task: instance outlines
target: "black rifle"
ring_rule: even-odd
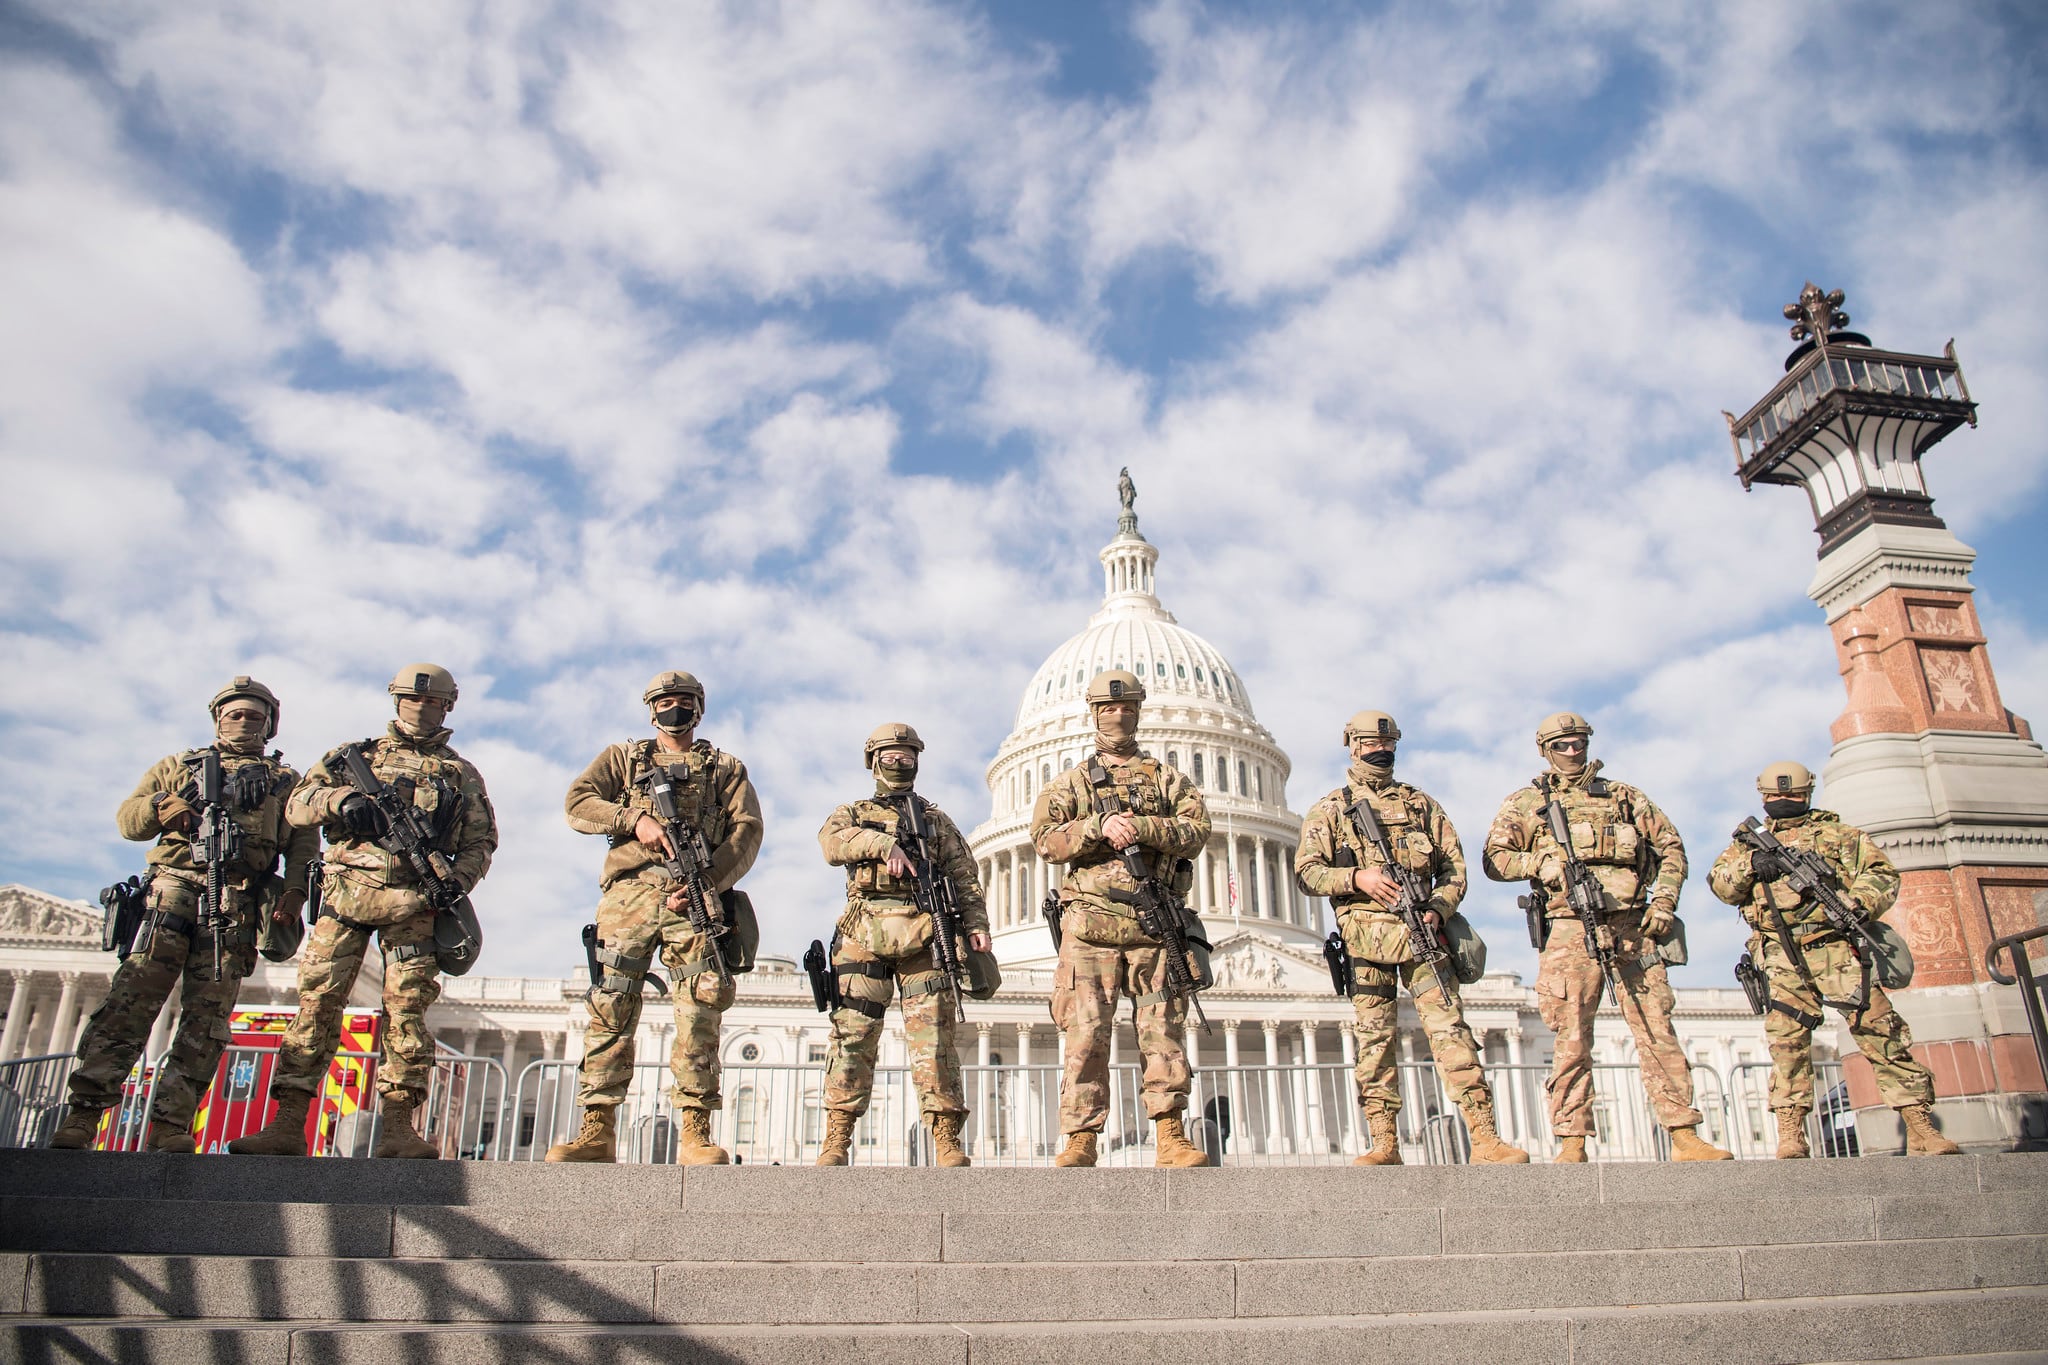
[[[105,888],[99,894],[99,900],[105,910],[102,949],[115,952],[118,959],[125,960],[132,950],[137,933],[147,913],[147,882],[139,874]]]
[[[240,859],[242,833],[223,795],[224,778],[217,749],[205,749],[196,786],[200,804],[198,824],[191,842],[192,861],[204,868],[204,882],[196,925],[212,938],[212,980],[220,981],[223,977],[225,940],[231,924],[224,902],[226,867]]]
[[[1622,1006],[1623,988],[1618,969],[1617,954],[1611,942],[1603,945],[1600,933],[1600,920],[1606,904],[1605,892],[1594,875],[1573,849],[1568,818],[1556,793],[1555,785],[1546,779],[1544,789],[1548,799],[1544,809],[1545,820],[1562,853],[1564,888],[1568,905],[1581,920],[1588,954],[1599,966],[1607,983],[1611,998],[1618,1009]]]
[[[1863,975],[1858,996],[1848,1003],[1822,999],[1850,1012],[1859,1011],[1868,1004],[1872,965],[1880,949],[1861,915],[1840,893],[1833,869],[1815,851],[1784,845],[1752,816],[1745,819],[1734,832],[1736,840],[1765,856],[1766,861],[1782,869],[1779,877],[1803,898],[1817,904],[1829,925],[1847,941]],[[1766,895],[1766,905],[1770,910],[1780,944],[1806,984],[1820,996],[1802,950],[1783,915]]]
[[[730,927],[712,915],[709,882],[711,855],[699,831],[682,818],[676,799],[670,768],[656,763],[646,782],[656,821],[660,824],[673,852],[662,860],[663,868],[684,893],[684,908],[693,929],[704,940],[721,985],[733,980],[720,942]]]
[[[1056,955],[1061,951],[1063,939],[1062,920],[1062,908],[1057,889],[1048,892],[1041,905],[1041,914],[1047,924],[1053,943]]]
[[[376,842],[386,851],[402,856],[419,882],[430,905],[437,910],[449,908],[466,896],[455,879],[454,869],[444,853],[433,846],[433,831],[418,807],[376,776],[360,745],[349,744],[342,751],[345,773],[351,785],[377,809],[387,830]]]
[[[1165,947],[1165,987],[1168,1000],[1185,1000],[1205,1035],[1210,1029],[1197,995],[1203,984],[1196,980],[1184,923],[1184,908],[1135,842],[1117,852],[1137,888],[1131,899],[1140,929]],[[1090,758],[1087,772],[1097,812],[1104,820],[1126,812],[1107,771],[1098,758]]]
[[[935,964],[945,976],[956,1020],[965,1020],[961,983],[962,966],[956,942],[962,920],[952,878],[936,865],[929,829],[923,814],[924,802],[912,792],[887,802],[896,807],[899,817],[895,831],[897,843],[911,864],[913,876],[913,899],[932,925],[931,947]]]
[[[1450,956],[1436,927],[1429,924],[1427,903],[1429,892],[1420,875],[1397,861],[1385,830],[1369,800],[1363,796],[1346,808],[1356,832],[1381,858],[1385,870],[1397,883],[1399,890],[1393,909],[1403,921],[1415,950],[1415,959],[1430,968],[1446,1002],[1455,999],[1453,982],[1448,967]]]
[[[1327,937],[1323,946],[1323,954],[1330,971],[1333,987],[1339,997],[1350,998],[1354,982],[1354,975],[1348,949],[1340,931],[1332,931]]]

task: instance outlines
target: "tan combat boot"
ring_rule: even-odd
[[[1898,1112],[1905,1126],[1907,1142],[1906,1149],[1908,1156],[1940,1156],[1961,1154],[1960,1147],[1942,1134],[1934,1124],[1931,1106],[1924,1102],[1900,1108]]]
[[[1810,1111],[1807,1107],[1787,1106],[1774,1110],[1778,1127],[1779,1140],[1775,1155],[1779,1159],[1802,1159],[1811,1157],[1805,1130],[1805,1121]]]
[[[1670,1129],[1672,1160],[1676,1162],[1733,1160],[1732,1153],[1717,1147],[1699,1137],[1696,1126],[1689,1125]]]
[[[373,1153],[376,1158],[437,1159],[441,1156],[438,1146],[421,1138],[414,1125],[414,1116],[420,1101],[409,1092],[396,1092],[383,1097],[380,1108],[382,1135]]]
[[[1490,1101],[1474,1099],[1463,1109],[1471,1140],[1471,1161],[1480,1164],[1527,1164],[1530,1159],[1528,1153],[1499,1138],[1495,1124],[1495,1115]]]
[[[930,1119],[936,1164],[941,1167],[954,1168],[971,1166],[971,1161],[960,1141],[966,1115],[955,1113],[934,1113]]]
[[[829,1110],[827,1114],[827,1130],[816,1165],[821,1166],[843,1167],[849,1165],[851,1145],[858,1116],[840,1110]]]
[[[1212,1166],[1211,1158],[1187,1140],[1182,1118],[1178,1113],[1159,1117],[1155,1121],[1155,1167],[1191,1168]]]
[[[682,1109],[678,1115],[680,1139],[677,1157],[678,1163],[686,1166],[720,1164],[730,1164],[730,1156],[724,1149],[712,1143],[710,1136],[710,1114],[706,1109]]]
[[[98,1109],[75,1107],[69,1109],[63,1121],[53,1134],[48,1144],[51,1149],[80,1150],[90,1148],[94,1142],[105,1111]]]
[[[1583,1164],[1587,1162],[1586,1137],[1582,1135],[1571,1135],[1560,1138],[1560,1147],[1558,1153],[1553,1160],[1553,1164]]]
[[[307,1092],[291,1090],[276,1094],[276,1110],[268,1124],[261,1131],[230,1141],[228,1151],[237,1154],[288,1156],[306,1156],[305,1127],[313,1096]]]
[[[153,1120],[145,1146],[146,1151],[194,1155],[197,1140],[188,1123],[167,1123],[161,1120]]]
[[[1370,1150],[1353,1160],[1353,1166],[1403,1165],[1399,1149],[1397,1128],[1394,1114],[1383,1111],[1371,1111],[1366,1114],[1370,1136]]]
[[[616,1161],[616,1109],[611,1106],[590,1105],[583,1108],[579,1131],[572,1139],[552,1145],[544,1155],[545,1162],[566,1163],[612,1163]]]
[[[1054,1159],[1055,1167],[1094,1167],[1097,1162],[1097,1150],[1098,1134],[1091,1131],[1077,1131],[1067,1134],[1066,1146]]]

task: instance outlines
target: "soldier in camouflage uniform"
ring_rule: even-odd
[[[1056,1166],[1093,1166],[1108,1109],[1109,1050],[1119,992],[1133,996],[1146,1112],[1154,1122],[1157,1166],[1205,1166],[1210,1159],[1188,1141],[1182,1120],[1193,1078],[1183,1043],[1187,1002],[1166,998],[1167,966],[1163,944],[1140,929],[1131,897],[1137,886],[1118,853],[1133,844],[1143,849],[1155,867],[1183,895],[1192,877],[1185,862],[1205,845],[1212,825],[1200,793],[1183,775],[1140,751],[1135,734],[1146,689],[1132,673],[1115,669],[1096,675],[1086,693],[1096,730],[1096,752],[1088,762],[1059,774],[1043,788],[1034,807],[1031,830],[1036,851],[1049,863],[1071,865],[1059,889],[1063,939],[1050,1008],[1066,1042],[1060,1119],[1066,1142]],[[1123,812],[1106,818],[1095,809],[1096,780],[1115,790]]]
[[[896,833],[906,800],[918,802],[939,871],[951,880],[967,942],[956,949],[964,966],[966,948],[989,950],[988,919],[976,867],[954,822],[942,810],[912,793],[923,743],[911,726],[894,722],[874,730],[864,747],[864,762],[876,775],[873,796],[835,808],[817,836],[828,864],[847,868],[847,907],[836,928],[831,962],[843,1003],[830,1015],[833,1037],[824,1095],[828,1126],[818,1166],[846,1166],[855,1122],[868,1109],[884,1014],[891,998],[900,987],[906,1044],[922,1112],[932,1132],[937,1164],[946,1168],[971,1165],[960,1139],[967,1111],[954,1041],[955,1018],[947,980],[931,952],[933,921],[914,904],[915,874]]]
[[[1559,1162],[1585,1162],[1585,1138],[1592,1133],[1592,1069],[1593,1025],[1602,994],[1603,973],[1584,943],[1584,931],[1565,896],[1564,854],[1543,816],[1552,792],[1564,805],[1574,852],[1603,889],[1607,906],[1597,933],[1614,947],[1622,987],[1620,1009],[1636,1040],[1642,1079],[1658,1120],[1670,1133],[1675,1161],[1732,1159],[1732,1155],[1699,1137],[1690,1066],[1672,1027],[1673,993],[1653,945],[1672,931],[1687,864],[1681,838],[1669,819],[1638,789],[1600,776],[1601,763],[1587,760],[1591,725],[1574,713],[1557,713],[1541,722],[1536,741],[1551,769],[1504,801],[1486,839],[1482,865],[1494,881],[1528,880],[1547,901],[1536,991],[1543,1019],[1557,1037],[1549,1082],[1551,1130],[1560,1138]]]
[[[383,994],[386,1023],[376,1084],[382,1104],[377,1157],[433,1159],[440,1150],[419,1135],[414,1114],[425,1101],[434,1067],[434,1044],[424,1016],[440,993],[433,906],[408,860],[382,843],[389,831],[383,816],[346,775],[346,749],[359,748],[377,779],[424,814],[436,847],[452,865],[455,888],[467,895],[485,875],[499,840],[495,817],[479,771],[450,748],[444,720],[459,696],[452,674],[433,664],[411,664],[400,670],[386,690],[394,697],[396,718],[384,735],[333,750],[311,769],[286,808],[290,823],[302,829],[324,828],[328,839],[320,918],[310,935],[299,972],[299,1011],[281,1041],[269,1091],[278,1109],[264,1130],[228,1144],[232,1153],[304,1156],[307,1115],[338,1048],[343,1013],[373,935],[384,955]]]
[[[1952,1155],[1961,1150],[1934,1126],[1932,1074],[1910,1055],[1911,1032],[1876,980],[1867,980],[1850,942],[1833,928],[1816,902],[1805,898],[1783,880],[1787,869],[1778,858],[1736,840],[1718,857],[1708,878],[1715,896],[1738,909],[1753,931],[1747,950],[1768,981],[1771,1004],[1764,1021],[1773,1061],[1771,1104],[1778,1122],[1780,1159],[1809,1157],[1804,1124],[1813,1107],[1812,1032],[1823,1021],[1823,1002],[1842,1010],[1852,1037],[1871,1063],[1879,1095],[1902,1116],[1910,1155]],[[1766,767],[1757,781],[1771,835],[1788,848],[1812,850],[1828,865],[1844,898],[1867,919],[1876,920],[1896,902],[1901,876],[1866,833],[1843,822],[1835,813],[1810,807],[1814,775],[1799,763],[1783,762]],[[1861,1009],[1849,1008],[1867,983],[1869,996]]]
[[[1330,899],[1352,963],[1351,995],[1356,1015],[1358,1096],[1371,1134],[1371,1149],[1354,1162],[1359,1165],[1401,1164],[1395,1118],[1401,1106],[1394,1053],[1398,987],[1407,985],[1447,1092],[1463,1111],[1471,1134],[1473,1160],[1485,1163],[1527,1163],[1528,1154],[1500,1139],[1478,1049],[1454,989],[1447,996],[1432,970],[1417,961],[1408,930],[1395,908],[1402,891],[1372,843],[1360,837],[1348,811],[1355,801],[1369,801],[1396,857],[1431,887],[1427,914],[1440,927],[1456,914],[1468,886],[1461,842],[1442,807],[1427,794],[1392,777],[1400,728],[1387,713],[1367,711],[1352,716],[1342,734],[1353,758],[1346,784],[1316,803],[1305,820],[1296,856],[1297,882],[1305,893]]]
[[[213,938],[199,918],[207,872],[194,861],[192,842],[201,814],[198,773],[207,748],[171,755],[152,767],[117,812],[117,824],[124,839],[157,841],[149,852],[148,917],[79,1040],[79,1063],[69,1079],[70,1112],[51,1140],[52,1147],[79,1149],[92,1145],[104,1111],[120,1102],[121,1089],[173,987],[184,980],[179,1026],[157,1079],[147,1146],[153,1151],[194,1152],[192,1121],[199,1096],[212,1084],[241,980],[254,967],[260,915],[295,919],[303,905],[306,874],[319,849],[315,831],[292,829],[285,820],[286,801],[300,778],[275,752],[265,757],[262,745],[277,734],[281,706],[267,687],[242,675],[214,696],[211,706],[226,803],[240,832],[240,857],[224,871],[225,908],[232,924],[224,937],[221,976],[213,977]],[[284,858],[283,878],[274,876],[280,852]]]
[[[719,977],[710,944],[690,925],[685,893],[671,878],[663,862],[677,855],[654,812],[649,780],[666,771],[682,822],[696,829],[710,853],[709,891],[720,894],[733,888],[755,862],[764,832],[760,804],[743,762],[693,735],[706,707],[703,685],[687,671],[657,674],[643,694],[655,732],[653,738],[613,744],[600,753],[570,787],[564,805],[572,829],[608,838],[597,916],[599,963],[607,969],[586,995],[588,1015],[579,1099],[583,1112],[577,1136],[548,1150],[547,1161],[610,1162],[616,1156],[616,1110],[631,1087],[645,980],[658,947],[671,976],[675,1028],[671,1062],[681,1164],[728,1164],[729,1154],[711,1141],[709,1114],[721,1107],[719,1046],[722,1015],[735,999],[735,982]],[[714,893],[705,909],[719,919],[727,913]]]

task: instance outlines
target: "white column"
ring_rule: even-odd
[[[1025,853],[1021,848],[1012,854],[1009,884],[1011,901],[1010,920],[1012,924],[1022,923],[1027,912],[1028,896],[1028,870],[1024,864]]]
[[[27,970],[16,970],[11,973],[12,987],[4,1028],[0,1030],[0,1061],[12,1060],[17,1054],[17,1049],[24,1045],[33,973]]]
[[[1524,1077],[1518,1069],[1511,1069],[1508,1074],[1510,1079],[1507,1107],[1518,1139],[1525,1139],[1531,1130],[1524,1104]],[[1510,1068],[1519,1068],[1523,1060],[1519,1020],[1515,1024],[1502,1030]],[[1498,1105],[1498,1086],[1496,1086],[1496,1101]]]
[[[991,1065],[993,1023],[979,1021],[976,1026],[976,1063],[979,1068],[969,1101],[974,1122],[974,1151],[976,1156],[985,1156],[989,1151],[989,1126],[990,1110],[997,1092],[992,1074],[988,1069]]]
[[[46,1050],[52,1053],[67,1054],[74,1050],[79,1026],[78,989],[82,973],[73,971],[60,974],[61,990],[53,1023],[50,1041]]]
[[[1279,1094],[1279,1075],[1275,1069],[1281,1064],[1278,1042],[1278,1021],[1269,1019],[1261,1022],[1265,1045],[1265,1062],[1268,1069],[1264,1074],[1264,1109],[1267,1135],[1266,1150],[1271,1152],[1288,1150],[1285,1138]]]
[[[517,1081],[516,1067],[519,1035],[517,1031],[508,1029],[502,1032],[503,1043],[500,1056],[500,1062],[503,1069],[508,1087],[516,1085]]]
[[[1253,874],[1257,890],[1256,899],[1248,898],[1247,905],[1256,905],[1258,914],[1262,917],[1272,919],[1280,917],[1267,875],[1268,865],[1265,839],[1255,839],[1253,843]]]
[[[473,1028],[460,1030],[460,1053],[465,1056],[474,1056],[480,1035],[480,1030]]]
[[[1240,1056],[1237,1021],[1223,1022],[1227,1076],[1226,1096],[1228,1103],[1231,1134],[1227,1147],[1229,1151],[1242,1151],[1244,1140],[1244,1120],[1242,1074],[1239,1070]]]
[[[1304,1148],[1322,1153],[1328,1144],[1321,1100],[1319,1062],[1317,1047],[1317,1027],[1313,1021],[1304,1021],[1301,1026],[1304,1083],[1303,1090],[1306,1102]]]

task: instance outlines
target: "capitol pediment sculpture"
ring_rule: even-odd
[[[1311,961],[1265,939],[1246,934],[1233,936],[1219,943],[1212,954],[1211,963],[1216,989],[1297,993],[1313,989],[1321,963]]]
[[[97,947],[101,936],[102,918],[100,912],[84,904],[62,900],[17,884],[0,887],[0,937],[53,939],[63,941],[85,940]]]

